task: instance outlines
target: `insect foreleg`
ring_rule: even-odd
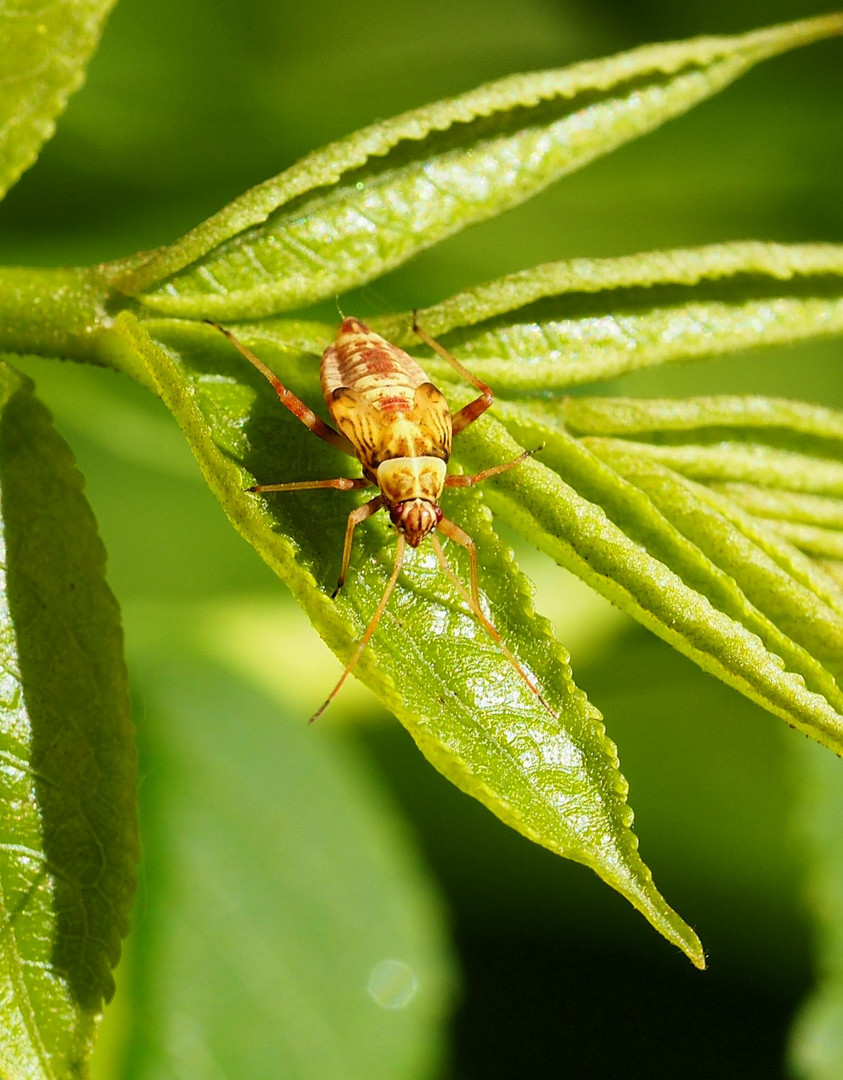
[[[348,517],[345,536],[341,570],[337,585],[332,595],[334,599],[345,582],[352,549],[354,531],[357,525],[366,520],[381,509],[385,502],[383,495],[379,494],[369,501],[351,512]],[[400,538],[403,545],[403,537]]]
[[[479,396],[452,416],[452,428],[454,436],[478,418],[493,404],[493,392],[489,386],[470,372],[447,350],[418,325],[414,311],[413,322],[413,329],[423,342],[435,351],[438,355],[452,366],[459,374],[481,392]]]
[[[250,350],[242,343],[226,328],[210,320],[204,321],[220,331],[238,350],[272,385],[281,403],[315,434],[331,445],[352,457],[357,457],[353,447],[345,436],[331,428],[300,399],[291,391],[285,387],[278,377]]]
[[[468,551],[469,559],[471,593],[473,600],[473,606],[479,610],[479,597],[477,563],[476,544],[472,537],[455,523],[449,519],[443,517],[437,527],[442,533],[463,547]],[[435,537],[431,533],[431,538],[437,549],[437,555],[441,553],[441,547]],[[441,554],[440,561],[445,557]]]
[[[405,549],[405,541],[403,535],[398,532],[396,558],[394,568],[377,608],[364,633],[360,640],[352,657],[334,688],[326,700],[310,718],[310,723],[317,719],[334,698],[348,676],[355,666],[375,631],[382,616],[400,573],[403,561]],[[360,509],[365,509],[370,503]]]

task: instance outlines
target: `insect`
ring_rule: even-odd
[[[315,720],[332,701],[364,651],[378,625],[401,571],[407,543],[413,548],[429,537],[439,562],[476,617],[545,708],[554,715],[530,677],[508,648],[480,606],[476,546],[472,538],[457,524],[445,517],[438,501],[445,487],[467,487],[515,467],[534,451],[526,451],[510,461],[471,475],[447,474],[453,438],[476,420],[494,403],[492,390],[414,322],[414,332],[477,390],[479,395],[453,415],[444,397],[416,360],[354,318],[346,317],[322,357],[320,371],[323,396],[338,431],[327,424],[283,384],[273,372],[226,328],[211,322],[272,385],[281,403],[319,438],[361,462],[363,477],[255,485],[246,490],[259,493],[329,488],[345,491],[376,487],[379,494],[350,512],[347,521],[341,567],[334,598],[346,580],[356,526],[385,508],[398,535],[394,567],[378,605],[339,681],[310,721]],[[457,577],[446,560],[437,532],[466,548],[469,557],[470,592]]]

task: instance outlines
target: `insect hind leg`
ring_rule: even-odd
[[[284,492],[329,488],[343,491],[356,490],[367,487],[372,486],[370,481],[364,477],[354,478],[340,477],[340,478],[306,481],[251,485],[243,490],[251,493]]]
[[[557,720],[558,718],[522,665],[504,642],[498,630],[482,610],[476,592],[476,548],[473,540],[458,527],[454,526],[455,530],[467,538],[471,545],[468,549],[472,560],[472,592],[470,593],[459,579],[448,562],[438,538],[431,533],[430,539],[438,560],[442,569],[467,603],[474,615],[498,647],[513,668],[550,716]],[[457,536],[446,532],[445,534],[461,543]]]

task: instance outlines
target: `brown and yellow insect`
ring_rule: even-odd
[[[344,318],[334,342],[323,352],[320,371],[323,397],[338,430],[331,428],[281,382],[273,372],[226,328],[214,324],[271,383],[283,405],[324,441],[360,461],[364,476],[250,486],[250,492],[283,492],[319,488],[352,490],[375,486],[379,494],[348,515],[340,575],[333,596],[341,589],[348,571],[355,527],[385,507],[397,532],[397,552],[393,571],[377,608],[335,688],[310,720],[322,714],[357,662],[376,629],[400,573],[407,543],[414,548],[429,536],[441,566],[468,603],[471,610],[542,704],[550,711],[533,682],[503,642],[497,630],[483,612],[479,600],[476,546],[471,536],[444,515],[438,501],[445,487],[466,487],[517,466],[531,451],[526,451],[513,460],[472,475],[447,474],[453,437],[479,418],[493,403],[492,389],[469,372],[451,354],[414,322],[414,332],[481,393],[453,415],[445,398],[414,359],[354,318]],[[435,532],[441,533],[468,550],[470,569],[470,593],[452,572]]]

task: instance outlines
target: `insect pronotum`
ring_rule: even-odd
[[[476,546],[471,536],[444,515],[438,502],[444,487],[466,487],[513,468],[533,452],[526,451],[510,461],[471,475],[447,474],[453,438],[480,417],[493,404],[493,391],[413,321],[415,334],[479,391],[479,396],[452,415],[445,398],[414,359],[354,318],[344,318],[334,342],[323,352],[320,370],[322,389],[328,410],[339,430],[330,427],[280,381],[271,370],[227,329],[211,322],[272,385],[283,405],[318,437],[361,462],[363,477],[253,485],[248,492],[285,492],[328,487],[344,491],[378,487],[378,494],[348,515],[339,580],[332,596],[336,596],[346,579],[356,526],[385,507],[397,532],[397,550],[393,570],[378,605],[333,691],[310,719],[315,720],[331,702],[358,661],[376,629],[399,576],[407,544],[415,548],[428,536],[439,562],[476,617],[542,705],[553,714],[532,679],[516,659],[480,606]],[[471,591],[459,580],[445,558],[437,531],[468,550]]]

